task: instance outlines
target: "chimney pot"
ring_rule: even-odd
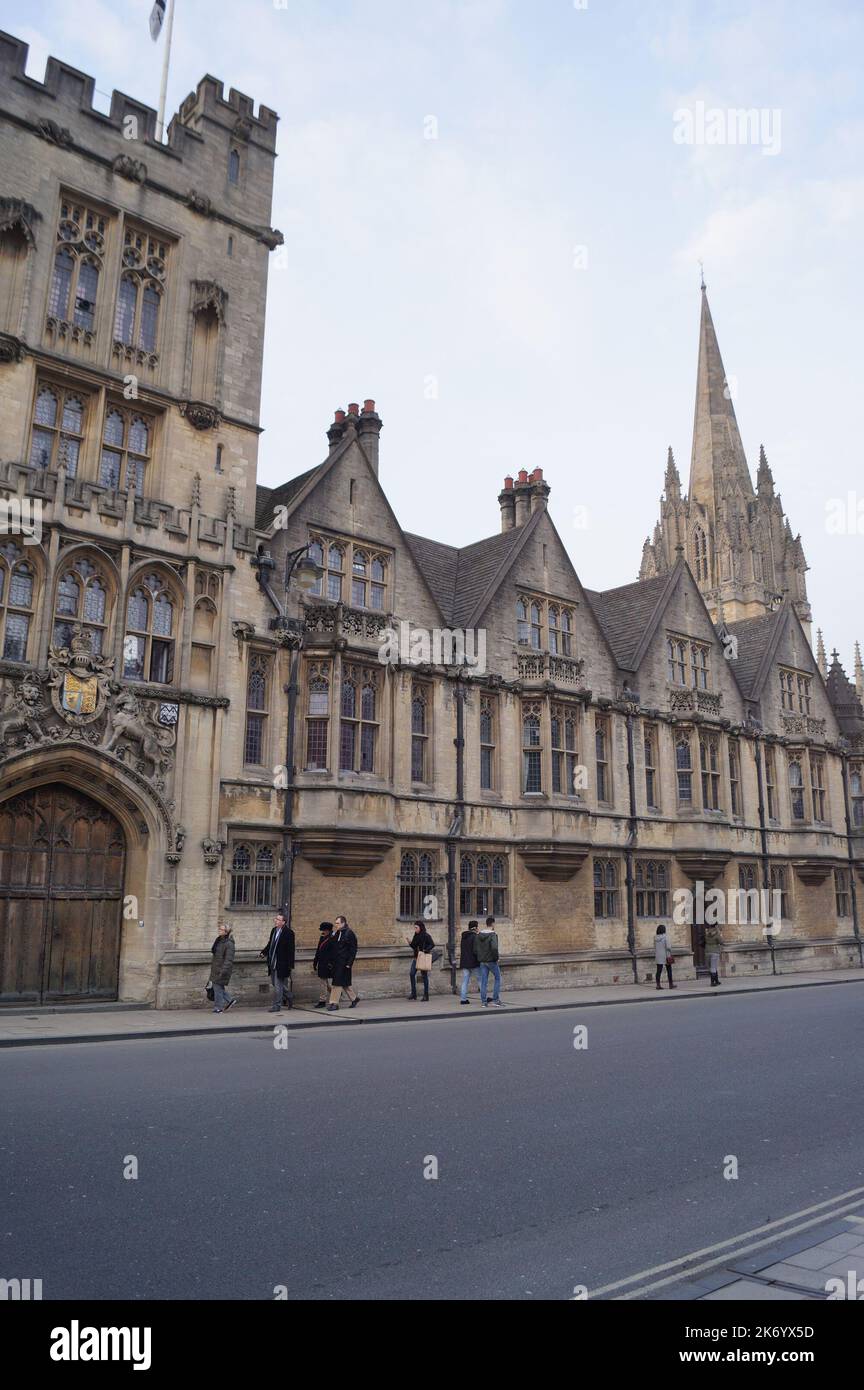
[[[348,408],[348,412],[349,416],[357,416],[359,413],[359,403],[349,403]]]
[[[375,401],[371,399],[364,401],[364,413],[375,414]]]
[[[518,474],[518,482],[521,484],[526,484],[528,481],[528,475],[527,470],[521,469]]]
[[[536,467],[533,471],[531,475],[531,481],[533,482],[542,481],[543,477],[543,471],[541,467]]]
[[[337,409],[334,416],[335,422],[340,423],[344,422],[345,418],[345,410]]]
[[[506,475],[504,482],[504,486],[505,490],[512,490],[514,485],[514,478],[510,475]]]

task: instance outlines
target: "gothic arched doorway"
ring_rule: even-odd
[[[47,784],[0,803],[0,1002],[68,1002],[117,998],[126,842],[121,824],[103,806],[71,787]]]

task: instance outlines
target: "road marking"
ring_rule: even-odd
[[[679,1274],[692,1274],[696,1269],[680,1270],[682,1265],[729,1249],[754,1236],[759,1236],[769,1232],[775,1233],[782,1227],[818,1212],[822,1213],[784,1233],[792,1234],[825,1220],[830,1215],[840,1216],[858,1206],[864,1205],[864,1187],[857,1187],[837,1196],[722,1241],[590,1291],[588,1297],[596,1297],[666,1272],[673,1269],[679,1270]],[[840,1203],[846,1202],[851,1198],[857,1198],[839,1211],[826,1212],[826,1208],[834,1208]],[[726,1256],[721,1256],[698,1267],[702,1269],[721,1263]],[[762,1245],[770,1244],[774,1234],[747,1248],[755,1249]],[[676,1276],[648,1286],[653,1287],[676,1281]],[[747,1252],[743,1250],[737,1250],[735,1255]]]
[[[860,1217],[852,1216],[846,1216],[845,1220],[862,1224],[864,1224],[864,1218]]]

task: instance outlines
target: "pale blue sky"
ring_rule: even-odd
[[[169,104],[171,112],[206,70],[275,109],[281,116],[273,222],[286,234],[285,253],[271,264],[260,480],[273,484],[321,460],[334,407],[374,396],[383,419],[381,480],[404,527],[459,545],[499,529],[497,494],[506,473],[541,465],[552,488],[550,510],[585,584],[600,589],[632,580],[657,513],[667,446],[672,443],[685,484],[689,467],[699,307],[699,257],[704,257],[712,309],[752,472],[763,442],[793,528],[803,536],[814,617],[851,671],[853,639],[863,639],[864,530],[838,537],[826,531],[826,505],[851,491],[864,502],[860,439],[864,113],[861,98],[864,10],[860,4],[793,0],[591,0],[580,10],[569,0],[289,0],[278,10],[271,0],[178,0]],[[116,86],[156,105],[161,52],[146,32],[151,0],[36,1],[27,12],[1,0],[0,23],[32,44],[30,73],[41,78],[48,51],[91,74],[104,94]],[[781,148],[774,157],[753,146],[685,146],[673,141],[674,111],[701,100],[709,106],[780,109]],[[588,528],[574,526],[575,508],[588,508]],[[423,138],[429,116],[438,120],[438,139]],[[587,267],[575,266],[578,246],[587,247]]]

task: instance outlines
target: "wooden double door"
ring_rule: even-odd
[[[38,788],[0,803],[0,1003],[83,1002],[89,1000],[109,1000],[117,998],[125,857],[125,836],[118,820],[100,804],[72,788],[54,784]]]

